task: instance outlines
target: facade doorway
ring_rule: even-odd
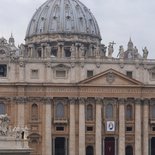
[[[133,155],[133,147],[129,145],[130,146],[126,146],[126,155]]]
[[[93,147],[91,146],[87,146],[86,151],[86,155],[94,155]]]
[[[115,141],[114,137],[106,137],[105,140],[105,153],[104,151],[105,155],[115,155]]]
[[[65,146],[66,146],[65,142],[65,138],[63,137],[56,137],[55,140],[55,155],[66,155],[66,151]]]
[[[151,155],[155,155],[155,137],[152,137],[151,140]]]

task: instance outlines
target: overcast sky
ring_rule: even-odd
[[[140,53],[142,53],[142,48],[147,46],[149,53],[149,58],[155,58],[155,0],[81,0],[81,2],[85,4],[91,11],[97,19],[100,29],[102,37],[102,42],[107,46],[109,42],[114,41],[116,42],[115,49],[115,55],[117,55],[119,46],[123,45],[125,50],[130,37],[131,37],[134,44],[138,48]],[[46,0],[0,0],[0,37],[2,36],[8,39],[11,33],[12,32],[16,41],[16,45],[24,42],[25,33],[29,22],[36,9]]]

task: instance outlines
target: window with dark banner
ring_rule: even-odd
[[[6,77],[7,75],[7,65],[3,64],[0,64],[0,77]]]
[[[115,141],[114,137],[106,137],[105,140],[105,153],[104,151],[105,155],[115,155]]]

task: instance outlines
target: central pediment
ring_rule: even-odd
[[[105,71],[96,75],[79,82],[79,84],[90,85],[95,86],[93,85],[98,86],[102,86],[106,85],[105,86],[109,85],[120,86],[136,85],[139,86],[144,84],[132,78],[130,78],[123,74],[117,71],[112,69],[109,69]]]

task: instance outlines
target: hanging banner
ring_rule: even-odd
[[[115,122],[113,121],[107,121],[107,131],[115,131]]]

